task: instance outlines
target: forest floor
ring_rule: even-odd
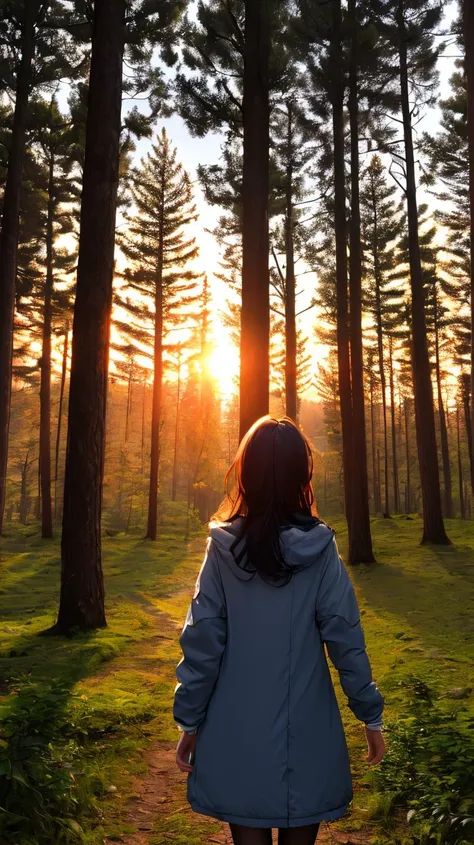
[[[170,713],[177,661],[180,655],[178,639],[206,543],[203,530],[195,524],[191,537],[185,538],[186,515],[181,505],[167,504],[158,542],[154,544],[133,535],[105,536],[104,547],[108,628],[89,635],[78,634],[70,638],[43,638],[36,636],[52,624],[57,606],[59,579],[59,542],[40,540],[36,526],[14,528],[0,544],[0,717],[21,713],[29,731],[35,709],[34,734],[47,734],[53,723],[70,744],[55,764],[71,772],[77,799],[78,842],[92,844],[121,842],[127,845],[198,845],[229,842],[228,827],[190,812],[185,795],[185,777],[176,769],[174,758],[177,733]],[[377,564],[352,568],[374,674],[386,698],[388,722],[395,720],[406,699],[404,683],[411,675],[427,683],[454,709],[461,705],[474,715],[474,532],[472,523],[451,520],[446,524],[453,544],[448,547],[420,546],[421,520],[400,518],[372,520]],[[409,843],[413,841],[404,815],[388,816],[367,772],[363,732],[344,706],[344,712],[355,783],[355,796],[351,813],[338,823],[323,827],[319,841],[360,845],[372,843]],[[341,519],[330,522],[336,528],[341,554],[345,553],[346,533]],[[34,838],[3,838],[0,842],[35,842]]]

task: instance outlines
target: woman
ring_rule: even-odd
[[[309,443],[290,420],[262,417],[249,431],[241,443],[233,467],[236,482],[233,494],[227,497],[219,515],[221,520],[211,525],[207,551],[180,640],[184,656],[177,669],[174,716],[183,733],[177,748],[177,765],[188,774],[188,799],[194,811],[229,822],[235,845],[270,845],[272,828],[279,828],[279,845],[314,845],[320,821],[340,818],[352,799],[352,785],[346,741],[323,645],[337,670],[351,710],[366,727],[370,764],[378,763],[384,755],[382,728],[383,698],[373,682],[351,581],[338,554],[333,530],[313,515],[312,458]]]

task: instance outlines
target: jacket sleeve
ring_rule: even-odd
[[[175,689],[173,715],[178,726],[188,733],[195,733],[198,727],[205,717],[208,704],[218,677],[222,656],[225,648],[227,632],[227,624],[225,598],[216,555],[211,539],[209,539],[205,557],[197,580],[193,598],[186,619],[180,640],[183,657],[177,667],[176,672],[178,683]]]
[[[380,725],[384,705],[383,698],[372,679],[371,669],[366,650],[364,637],[360,622],[359,610],[353,587],[347,571],[339,555],[334,537],[327,551],[327,555],[317,597],[316,617],[322,639],[326,645],[331,661],[338,672],[343,690],[348,699],[348,703],[356,718],[368,725]]]

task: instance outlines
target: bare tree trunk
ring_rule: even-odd
[[[368,563],[376,561],[373,552],[370,523],[366,433],[362,328],[362,248],[359,180],[360,176],[359,143],[358,41],[359,37],[356,0],[349,0],[348,8],[351,31],[351,49],[349,79],[349,106],[351,146],[351,208],[350,231],[350,267],[349,276],[350,298],[350,351],[352,386],[352,527],[349,552],[349,563]]]
[[[286,415],[295,422],[297,419],[297,343],[296,320],[296,289],[294,257],[293,214],[293,116],[292,105],[290,101],[287,105],[288,117],[287,132],[288,160],[286,174],[285,242],[286,264],[285,291],[285,391]]]
[[[389,460],[388,435],[387,410],[385,366],[384,361],[384,347],[382,313],[381,292],[381,281],[380,264],[378,252],[378,219],[374,185],[372,185],[372,207],[374,218],[374,228],[372,250],[374,265],[375,286],[376,328],[379,370],[381,382],[382,405],[383,419],[384,453],[384,507],[383,511],[385,519],[390,517],[389,476],[388,464]]]
[[[145,434],[146,400],[146,380],[144,376],[143,383],[142,410],[141,431],[141,437],[140,458],[141,462],[140,467],[141,489],[141,497],[142,503],[141,518],[143,518],[144,510],[144,497],[143,493],[144,483],[145,445]]]
[[[460,515],[463,520],[465,517],[464,486],[463,479],[462,456],[461,452],[460,431],[459,407],[457,404],[456,411],[457,435],[457,446],[458,468],[459,491],[460,503]]]
[[[390,395],[391,417],[392,460],[393,492],[394,490],[394,510],[397,514],[400,510],[399,495],[398,461],[397,456],[396,423],[395,404],[394,370],[393,363],[393,336],[389,337],[389,377]]]
[[[269,167],[269,104],[268,71],[270,45],[268,0],[245,0],[244,88],[243,93],[243,148],[244,152],[242,196],[243,203],[242,230],[242,292],[240,361],[240,439],[259,417],[269,412],[269,346],[270,330],[269,307],[269,269],[268,265],[269,245],[268,221]]]
[[[470,415],[471,423],[471,443],[474,443],[474,0],[463,0],[463,13],[465,52],[465,67],[467,83],[467,113],[469,160],[469,186],[470,208],[470,271],[471,283],[470,287],[471,315],[471,387],[470,391],[471,401],[471,411]],[[471,488],[474,494],[474,462],[471,452],[470,472]]]
[[[132,375],[133,361],[132,363],[129,372],[127,391],[126,417],[125,423],[124,444],[126,444],[128,440],[129,430],[129,423],[131,410],[132,400]]]
[[[333,84],[332,118],[333,126],[334,166],[334,218],[336,253],[337,336],[338,360],[338,375],[342,432],[342,447],[344,480],[345,512],[350,535],[352,531],[352,406],[350,370],[349,325],[347,271],[347,238],[344,145],[344,85],[342,39],[342,17],[341,0],[336,0],[333,4],[333,20],[331,50],[331,64]]]
[[[129,499],[129,504],[127,520],[126,527],[126,533],[129,533],[130,528],[131,524],[131,520],[133,504],[134,486],[133,481]]]
[[[378,485],[380,491],[381,489],[381,470],[380,451],[378,447],[377,449],[377,473]]]
[[[435,366],[438,402],[438,410],[440,425],[440,433],[442,460],[444,483],[444,490],[445,518],[453,518],[452,490],[451,473],[448,436],[445,411],[442,393],[440,355],[439,332],[438,305],[438,297],[437,288],[435,282],[433,291],[433,295],[435,354]]]
[[[175,429],[174,438],[173,470],[172,475],[172,501],[176,501],[177,483],[177,466],[178,444],[179,433],[180,411],[181,385],[181,350],[179,347],[178,354],[178,373],[177,388],[176,411]]]
[[[38,446],[38,458],[37,481],[37,492],[35,510],[35,519],[40,520],[41,518],[41,459],[40,450]]]
[[[20,492],[19,515],[19,520],[21,524],[26,525],[28,512],[28,469],[29,465],[28,460],[29,454],[29,450],[28,450],[21,469],[21,487]]]
[[[374,377],[372,369],[370,371],[370,402],[371,434],[373,487],[374,505],[374,512],[379,513],[381,508],[380,503],[380,493],[378,485],[377,470],[376,445],[376,426],[375,417],[374,394]]]
[[[151,442],[150,470],[148,516],[146,538],[155,541],[157,537],[157,516],[160,444],[163,367],[163,216],[161,216],[160,225],[160,245],[156,278],[155,301],[154,369],[153,391],[152,402]]]
[[[405,500],[405,511],[407,514],[411,512],[411,479],[410,456],[410,439],[409,416],[408,398],[404,400],[405,430],[406,465],[406,477]]]
[[[466,433],[468,447],[469,465],[472,470],[474,458],[473,447],[471,416],[470,393],[470,379],[468,384],[466,379],[463,386],[462,394],[462,398],[464,413],[464,422]]]
[[[89,88],[76,296],[74,314],[63,519],[61,597],[56,632],[63,633],[76,626],[84,631],[105,626],[104,589],[101,557],[101,516],[106,424],[106,409],[112,293],[122,100],[122,69],[125,29],[125,0],[101,0],[94,4],[91,63]]]
[[[63,349],[59,400],[57,429],[55,455],[54,495],[54,510],[55,518],[58,518],[57,501],[57,492],[59,465],[59,458],[61,437],[62,419],[63,407],[67,370],[69,331],[69,322],[66,322]]]
[[[449,544],[445,530],[442,514],[432,386],[427,341],[424,293],[419,241],[415,170],[409,92],[406,37],[403,0],[399,0],[398,16],[401,99],[404,135],[406,174],[406,188],[410,268],[414,387],[416,432],[423,508],[423,531],[422,542]]]
[[[54,155],[51,153],[49,165],[48,194],[48,204],[46,230],[46,273],[43,312],[43,326],[40,395],[40,454],[41,504],[42,538],[49,538],[53,537],[52,520],[51,479],[51,347],[53,275],[53,228],[54,206]]]
[[[0,241],[0,536],[3,531],[3,518],[5,505],[11,396],[14,312],[16,267],[19,230],[19,212],[26,129],[26,121],[35,46],[34,42],[35,24],[40,5],[39,0],[30,0],[24,6],[25,12],[20,45],[21,57],[17,67],[17,78],[14,113],[7,175],[3,199]]]

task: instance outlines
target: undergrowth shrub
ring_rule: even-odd
[[[78,790],[76,765],[79,759],[80,747],[75,737],[76,728],[67,712],[67,703],[71,695],[69,685],[59,681],[46,688],[38,686],[24,679],[11,706],[5,705],[0,712],[0,842],[5,837],[10,842],[25,845],[63,845],[82,842],[82,830],[76,818],[93,807],[84,790]]]
[[[466,845],[474,842],[474,719],[466,716],[465,711],[447,713],[434,698],[433,691],[421,680],[410,676],[404,684],[408,691],[408,705],[396,723],[389,725],[389,747],[384,761],[372,775],[382,803],[385,817],[402,808],[407,811],[407,819],[413,827],[414,842],[418,845]]]

